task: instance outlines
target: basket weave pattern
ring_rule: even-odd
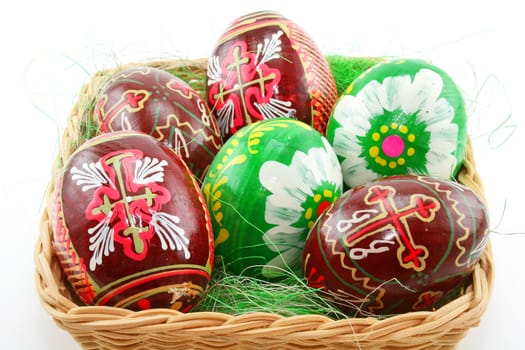
[[[332,349],[454,349],[470,328],[477,326],[488,304],[493,284],[493,260],[490,244],[475,269],[472,283],[463,295],[436,311],[407,313],[380,320],[373,318],[351,318],[335,321],[325,316],[307,315],[286,317],[269,313],[250,313],[237,316],[214,312],[198,312],[185,314],[172,310],[157,309],[135,312],[115,307],[85,306],[78,305],[66,286],[66,279],[52,245],[51,218],[54,186],[52,180],[46,194],[47,209],[42,213],[39,237],[35,251],[36,277],[36,287],[44,307],[58,325],[69,332],[84,349],[226,349],[297,349],[301,348]],[[93,102],[95,96],[102,84],[116,71],[136,66],[148,66],[173,71],[182,67],[205,75],[206,60],[185,61],[174,60],[132,64],[96,73],[80,92],[78,100],[68,119],[68,123],[63,135],[59,154],[52,170],[54,177],[65,162],[82,142],[82,117]],[[464,165],[458,177],[459,181],[483,197],[483,187],[475,165],[472,148],[468,143]]]

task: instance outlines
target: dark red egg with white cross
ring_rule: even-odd
[[[334,79],[329,66],[319,48],[310,36],[293,21],[276,12],[270,11],[252,12],[234,20],[219,38],[209,59],[207,77],[207,96],[210,109],[215,113],[222,135],[225,140],[243,126],[262,120],[281,117],[298,119],[310,125],[323,134],[329,117],[338,97]]]
[[[187,312],[201,300],[209,282],[213,264],[213,237],[210,218],[200,188],[183,160],[164,144],[144,133],[123,131],[114,133],[103,134],[90,140],[83,145],[68,159],[56,181],[53,223],[53,244],[68,281],[79,299],[87,305],[113,306],[136,310],[155,308],[169,308]]]
[[[126,130],[132,130],[141,131],[148,134],[167,145],[183,158],[195,176],[199,179],[203,179],[210,163],[219,149],[222,145],[222,140],[216,119],[209,109],[205,100],[191,87],[183,80],[166,71],[151,67],[136,67],[126,69],[111,76],[98,93],[95,101],[94,118],[102,132],[112,132]]]
[[[474,267],[483,253],[488,240],[488,217],[487,210],[480,197],[469,188],[454,182],[424,176],[400,175],[380,179],[354,188],[344,193],[318,220],[309,233],[304,247],[303,266],[308,285],[319,289],[322,295],[346,312],[353,315],[387,315],[424,310],[434,310],[461,294],[462,290],[468,283]]]

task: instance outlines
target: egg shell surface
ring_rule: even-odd
[[[338,100],[328,123],[326,135],[340,159],[347,188],[357,186],[384,176],[411,174],[429,175],[445,179],[453,179],[461,167],[467,143],[467,120],[464,100],[461,92],[450,76],[441,69],[425,61],[413,59],[401,59],[376,64],[358,77]]]
[[[210,56],[207,77],[207,95],[210,108],[216,115],[222,135],[225,140],[242,127],[256,121],[280,117],[297,119],[305,122],[324,134],[327,122],[337,98],[337,89],[328,63],[311,37],[295,23],[277,12],[269,11],[261,11],[251,13],[237,19],[223,32]]]
[[[231,273],[247,275],[270,279],[279,277],[291,271],[301,273],[302,249],[307,232],[321,212],[340,196],[342,187],[342,173],[335,154],[324,137],[311,127],[294,119],[277,118],[251,124],[241,129],[224,144],[211,166],[202,187],[211,214],[214,232],[216,253],[219,262]]]
[[[126,69],[114,74],[102,87],[96,96],[94,115],[102,132],[112,132],[126,130],[134,130],[146,133],[167,145],[180,155],[197,178],[202,180],[212,160],[223,143],[216,119],[209,109],[205,100],[183,80],[168,72],[154,67],[136,67]]]
[[[79,299],[87,305],[112,306],[136,310],[155,308],[169,308],[187,312],[202,299],[209,280],[213,265],[213,235],[209,214],[199,187],[184,162],[172,150],[147,134],[124,131],[99,135],[82,145],[68,160],[56,181],[53,223],[53,245],[69,282]]]
[[[319,218],[306,239],[303,258],[305,276],[309,286],[320,289],[325,297],[343,310],[353,315],[388,315],[416,311],[436,309],[461,293],[462,288],[468,283],[473,269],[483,252],[488,241],[488,212],[480,198],[471,189],[454,182],[425,176],[401,175],[383,178],[347,191]]]

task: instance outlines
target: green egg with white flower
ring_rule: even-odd
[[[290,273],[301,273],[302,251],[307,234],[319,215],[341,196],[343,182],[341,168],[334,150],[324,136],[307,124],[294,119],[279,118],[265,120],[251,124],[239,130],[225,143],[212,162],[202,185],[203,192],[211,214],[215,240],[215,251],[218,266],[224,266],[227,272],[268,279],[274,279]]]
[[[450,76],[441,69],[426,61],[414,59],[400,59],[376,64],[357,78],[337,101],[328,124],[326,136],[337,154],[342,167],[344,183],[349,187],[354,187],[385,176],[407,174],[417,174],[428,175],[444,179],[453,179],[461,167],[467,143],[467,119],[464,100],[460,90]]]

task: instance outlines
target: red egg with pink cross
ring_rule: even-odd
[[[198,184],[184,161],[165,144],[146,134],[132,131],[122,131],[103,134],[90,140],[77,149],[67,161],[56,181],[53,220],[53,244],[70,286],[80,304],[118,307],[134,310],[165,308],[188,312],[203,298],[210,278],[214,260],[213,237],[210,217]]]
[[[312,38],[294,21],[274,11],[259,11],[247,14],[234,20],[220,36],[210,56],[207,72],[207,96],[210,109],[214,112],[224,140],[228,139],[238,130],[245,126],[259,121],[277,118],[289,118],[301,120],[323,134],[337,97],[337,89],[328,62]]]

